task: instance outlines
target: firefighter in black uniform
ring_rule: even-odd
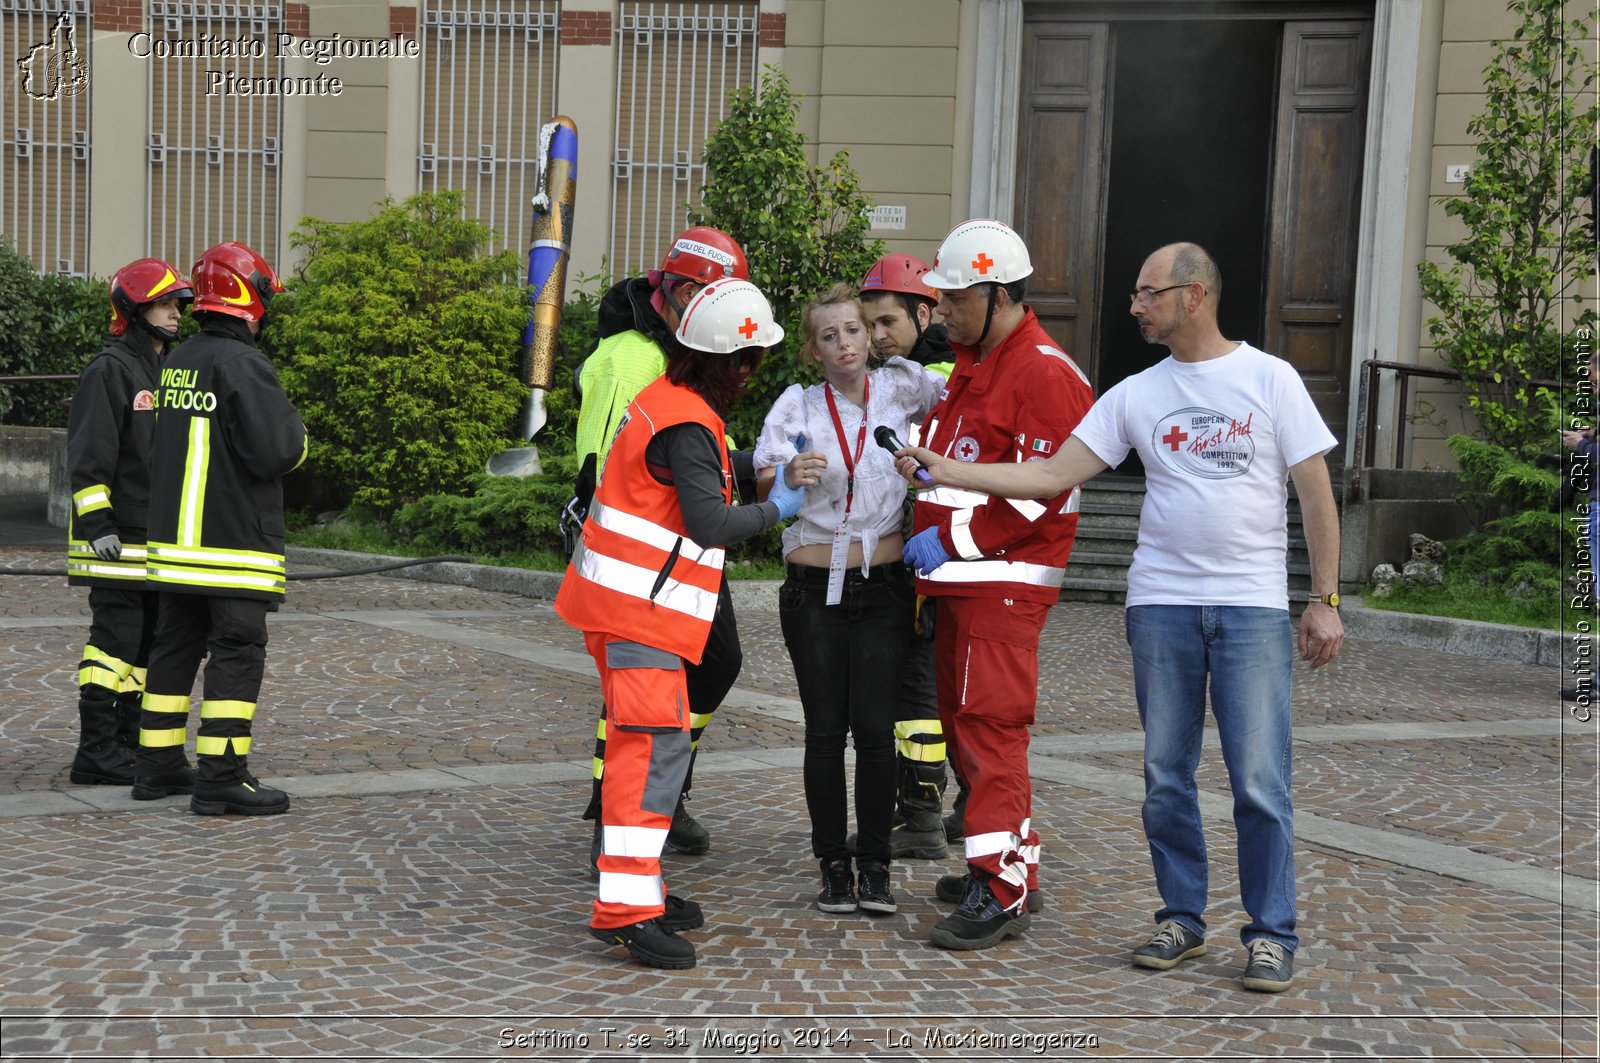
[[[154,629],[157,595],[146,586],[145,549],[149,496],[151,443],[156,419],[154,400],[161,356],[176,339],[183,308],[194,298],[189,280],[163,260],[144,257],[118,270],[108,286],[112,313],[108,345],[83,369],[68,415],[68,466],[72,499],[68,535],[68,583],[88,587],[92,621],[78,672],[80,737],[69,775],[72,783],[126,785],[132,782],[141,696]]]
[[[194,265],[194,313],[202,328],[162,368],[153,454],[148,579],[160,592],[159,615],[145,693],[133,796],[140,800],[193,791],[190,810],[200,815],[283,813],[289,808],[287,793],[261,785],[247,768],[253,720],[263,676],[268,612],[275,610],[285,595],[283,476],[305,460],[307,430],[255,340],[270,299],[283,286],[265,259],[243,243],[227,242],[206,250]],[[191,691],[202,655],[207,656],[193,777],[184,769],[183,751]]]

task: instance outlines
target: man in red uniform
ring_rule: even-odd
[[[1074,490],[1050,499],[1016,501],[941,487],[920,494],[904,559],[919,572],[918,592],[939,599],[935,646],[940,718],[970,792],[964,823],[968,875],[941,878],[937,893],[960,904],[931,934],[933,944],[952,949],[983,949],[1023,932],[1029,926],[1028,893],[1037,888],[1039,839],[1031,824],[1031,785],[1027,754],[1037,695],[1039,635],[1062,582],[1077,524],[1078,495]],[[946,237],[924,282],[942,293],[939,306],[956,359],[945,393],[926,421],[923,445],[938,453],[967,462],[1017,462],[1048,457],[1061,447],[1093,402],[1089,382],[1023,303],[1024,279],[1033,272],[1027,248],[1013,230],[998,221],[975,219],[960,224]]]

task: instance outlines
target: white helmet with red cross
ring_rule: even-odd
[[[764,295],[754,284],[742,279],[724,278],[715,281],[701,289],[685,308],[676,333],[678,340],[685,346],[698,351],[716,354],[728,354],[752,347],[771,348],[783,340],[785,332],[777,323],[770,304]]]
[[[982,283],[1004,284],[1024,279],[1034,272],[1028,250],[1019,235],[1007,225],[993,219],[972,219],[959,224],[944,239],[937,252],[932,269],[921,278],[931,288],[944,290],[963,289]]]

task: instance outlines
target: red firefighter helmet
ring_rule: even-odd
[[[154,258],[143,258],[124,266],[115,273],[109,283],[109,297],[112,309],[111,334],[118,336],[125,334],[131,323],[140,319],[141,307],[173,297],[185,304],[195,299],[190,281],[168,262]]]
[[[704,284],[726,277],[748,280],[749,272],[745,254],[739,244],[727,233],[709,226],[694,226],[677,235],[659,267],[662,273]]]
[[[940,293],[926,284],[922,277],[929,272],[929,266],[916,257],[905,254],[891,254],[881,258],[868,270],[861,283],[859,294],[865,296],[883,292],[902,293],[936,302],[940,299]]]
[[[194,312],[215,312],[251,321],[261,321],[272,295],[284,291],[283,285],[269,264],[249,246],[235,240],[213,246],[203,252],[193,268],[194,285],[197,295],[193,308]]]

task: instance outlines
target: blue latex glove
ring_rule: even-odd
[[[795,488],[788,485],[785,476],[785,465],[777,466],[773,484],[766,500],[777,504],[780,520],[788,520],[797,515],[804,500],[806,488]]]
[[[940,540],[937,528],[929,527],[918,533],[905,543],[902,556],[905,563],[920,575],[927,575],[951,559]]]

